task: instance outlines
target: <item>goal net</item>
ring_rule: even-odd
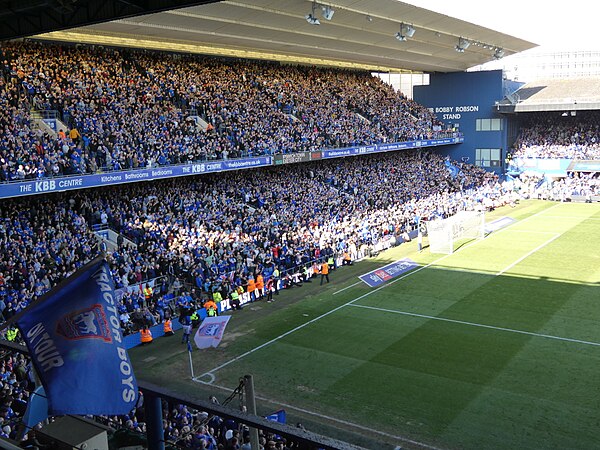
[[[449,254],[453,253],[456,241],[463,239],[483,239],[485,232],[485,217],[483,212],[477,211],[461,211],[456,214],[446,219],[435,220],[427,222],[427,230],[429,241],[430,253],[438,253]]]

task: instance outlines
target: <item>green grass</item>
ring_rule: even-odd
[[[560,204],[530,200],[516,207],[496,210],[487,220],[510,215],[518,222],[480,241],[468,243],[451,256],[416,253],[414,244],[404,244],[378,257],[332,273],[332,283],[320,288],[317,283],[281,294],[274,304],[256,304],[232,315],[226,339],[218,349],[193,353],[196,375],[226,365],[213,373],[215,380],[211,386],[190,381],[187,354],[176,338],[158,340],[153,347],[131,350],[138,378],[167,385],[184,393],[216,394],[223,399],[245,373],[253,374],[261,413],[268,413],[284,405],[292,421],[302,421],[310,429],[369,448],[420,447],[404,440],[408,439],[441,448],[480,449],[594,449],[600,447],[600,295],[600,204]],[[377,290],[357,283],[359,275],[407,255],[423,267]],[[234,357],[253,351],[233,362]]]

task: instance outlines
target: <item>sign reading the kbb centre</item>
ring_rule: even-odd
[[[0,185],[0,198],[4,198],[63,191],[135,182],[146,181],[208,173],[263,167],[272,165],[272,156],[263,156],[261,157],[216,161],[182,165],[164,166],[156,168],[117,172],[110,172],[99,174],[90,174],[57,178],[41,178],[37,180],[19,182]]]
[[[387,281],[392,279],[415,268],[419,265],[408,258],[404,258],[363,275],[359,276],[359,279],[371,287],[376,287]]]

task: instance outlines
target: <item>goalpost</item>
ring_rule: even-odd
[[[483,212],[479,211],[461,211],[456,214],[446,219],[440,219],[427,222],[427,230],[429,241],[430,253],[436,253],[451,254],[454,250],[454,244],[457,240],[464,239],[482,239],[485,234],[485,216]]]

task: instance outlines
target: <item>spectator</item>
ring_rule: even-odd
[[[4,132],[0,145],[0,176],[4,181],[128,169],[267,154],[317,150],[327,148],[451,136],[427,109],[398,93],[380,79],[367,73],[310,67],[285,67],[275,63],[227,60],[190,55],[186,56],[155,52],[124,51],[99,47],[54,45],[31,42],[4,43],[0,50],[11,55],[9,66],[15,77],[0,80],[0,127]],[[55,111],[69,127],[68,134],[61,128],[56,136],[34,130],[31,109]],[[199,116],[207,123],[206,131],[199,130],[195,120],[185,120],[192,114]]]
[[[600,129],[598,122],[600,115],[597,111],[579,111],[579,115],[564,115],[546,112],[527,114],[524,119],[519,135],[515,143],[511,158],[559,158],[591,160],[600,159]]]

